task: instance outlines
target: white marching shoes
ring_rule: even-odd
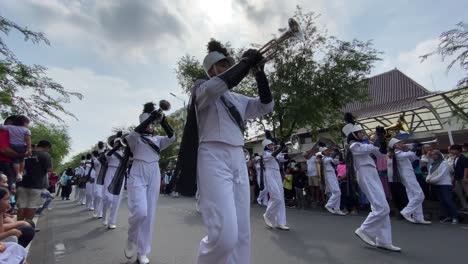
[[[416,223],[415,219],[411,216],[404,214],[405,213],[400,213],[403,218],[408,221],[412,223]]]
[[[107,227],[110,229],[116,229],[116,225],[112,224]]]
[[[132,259],[135,254],[136,250],[136,244],[129,240],[127,240],[127,242],[126,246],[124,250],[125,257],[128,259]]]
[[[355,235],[359,237],[363,242],[370,246],[394,252],[401,252],[402,249],[399,247],[395,246],[391,244],[389,245],[385,245],[377,243],[377,242],[358,228],[358,229],[355,230]]]
[[[362,232],[359,228],[355,230],[355,235],[359,237],[362,241],[368,245],[375,247],[376,245],[375,241],[373,239],[363,232]]]
[[[289,229],[291,228],[285,225],[279,225],[275,227],[278,229],[287,231],[291,230]]]
[[[414,222],[417,224],[426,225],[430,225],[433,223],[431,221],[421,220],[417,221]]]
[[[401,248],[399,247],[397,247],[393,245],[383,245],[377,244],[377,248],[378,248],[394,252],[401,252]]]
[[[108,222],[105,218],[102,222],[102,223],[104,226],[108,226]]]
[[[329,212],[333,214],[335,214],[335,210],[333,208],[326,206],[325,205],[325,209]]]
[[[146,264],[150,263],[149,259],[148,258],[146,255],[140,255],[142,256],[138,256],[138,263],[141,264]]]
[[[273,228],[273,225],[266,215],[267,214],[263,214],[263,216],[265,223],[269,228]]]

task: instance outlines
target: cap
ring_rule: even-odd
[[[205,57],[203,61],[203,66],[206,73],[208,76],[208,72],[211,67],[218,62],[224,59],[225,59],[229,62],[231,66],[235,64],[235,61],[233,57],[227,56],[226,56],[220,52],[216,51],[214,51],[209,53],[205,56]]]
[[[265,147],[271,144],[273,144],[273,142],[272,141],[268,139],[264,139],[262,142],[262,146]]]
[[[398,144],[396,143],[400,142],[400,140],[396,138],[393,138],[389,141],[388,146],[391,148],[393,148],[395,144]]]

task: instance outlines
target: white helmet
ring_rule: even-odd
[[[388,146],[388,147],[393,148],[395,144],[398,144],[396,143],[400,142],[400,140],[396,138],[393,138],[389,141]]]
[[[225,59],[228,61],[231,66],[235,64],[235,61],[233,57],[227,56],[226,56],[220,52],[216,51],[212,51],[206,55],[203,61],[203,66],[206,73],[209,76],[208,72],[213,65],[222,60]]]
[[[319,152],[323,152],[329,149],[326,147],[320,147],[319,150]]]
[[[345,125],[342,130],[345,135],[347,136],[352,133],[364,130],[364,128],[362,126],[358,125],[354,125],[350,123],[349,123]]]
[[[265,147],[271,144],[273,144],[273,142],[272,141],[268,139],[264,139],[262,142],[262,146]]]

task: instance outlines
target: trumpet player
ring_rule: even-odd
[[[346,155],[347,175],[348,180],[357,178],[361,191],[365,194],[371,205],[371,212],[359,228],[355,230],[355,235],[368,245],[396,252],[400,252],[401,248],[394,246],[392,242],[391,224],[389,215],[390,211],[381,182],[379,178],[375,163],[369,154],[381,155],[378,147],[363,142],[364,136],[364,129],[360,126],[355,124],[353,116],[348,113],[344,115],[347,123],[342,130],[346,137],[349,145]]]
[[[324,208],[331,213],[334,214],[343,216],[347,214],[341,211],[340,207],[341,197],[341,193],[338,181],[335,170],[332,164],[336,165],[340,162],[338,159],[331,157],[331,150],[326,147],[320,147],[319,151],[321,152],[323,156],[322,163],[324,167],[323,170],[325,174],[325,182],[326,186],[331,193],[331,196]]]
[[[281,154],[285,147],[284,143],[275,149],[274,143],[270,139],[265,139],[262,143],[264,150],[262,157],[264,162],[265,172],[264,170],[265,178],[265,185],[270,197],[265,214],[263,216],[266,225],[271,228],[277,228],[283,230],[287,230],[291,229],[286,225],[286,213],[284,195],[284,191],[280,169],[280,163],[285,162],[286,160],[284,154]]]
[[[200,241],[197,264],[219,264],[250,263],[250,193],[248,173],[243,149],[244,143],[245,120],[259,117],[272,111],[273,107],[273,101],[266,76],[261,68],[257,68],[255,75],[259,94],[258,98],[247,97],[232,91],[263,58],[257,50],[249,50],[244,53],[239,63],[235,64],[234,60],[219,42],[213,40],[208,43],[208,53],[205,57],[203,63],[204,70],[209,77],[209,81],[197,81],[192,90],[192,99],[187,124],[195,124],[194,129],[198,129],[198,147],[190,150],[190,155],[186,161],[190,163],[190,157],[197,157],[197,183],[199,195],[199,208],[208,234]],[[182,142],[194,134],[186,128]],[[189,131],[190,135],[185,132]]]
[[[409,147],[401,142],[400,139],[392,138],[388,145],[394,152],[394,157],[393,162],[397,164],[398,172],[403,184],[405,187],[408,198],[408,203],[404,209],[400,213],[406,220],[412,223],[427,225],[432,222],[424,220],[423,210],[422,205],[425,198],[424,194],[416,178],[412,164],[412,162],[418,159],[415,152],[409,151]]]
[[[145,264],[149,263],[148,255],[151,250],[152,240],[157,202],[160,188],[161,178],[159,166],[160,152],[170,146],[176,139],[173,130],[162,113],[155,109],[152,103],[145,104],[144,111],[139,117],[140,124],[126,137],[127,142],[130,149],[133,154],[133,164],[128,176],[127,185],[129,216],[129,225],[127,245],[124,251],[126,257],[130,259],[136,254],[139,264]],[[167,136],[153,136],[155,120],[160,120],[160,124]]]

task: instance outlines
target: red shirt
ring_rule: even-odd
[[[49,176],[49,186],[53,186],[57,183],[58,179],[58,176],[54,173],[50,173]]]
[[[0,130],[0,149],[2,149],[10,147],[9,139],[9,135],[8,131],[4,130]],[[0,162],[12,162],[12,160],[8,157],[1,154],[0,155]]]

